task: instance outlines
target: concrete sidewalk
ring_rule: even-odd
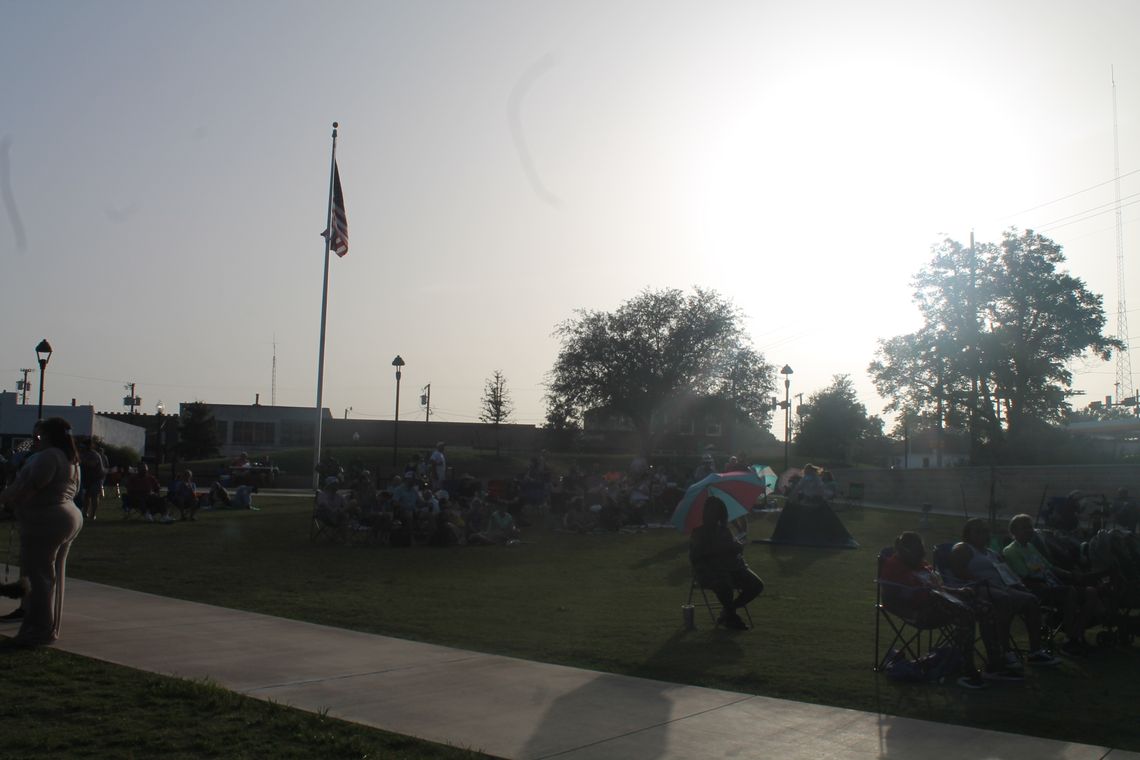
[[[59,649],[147,671],[195,679],[206,678],[241,693],[395,732],[482,751],[506,758],[612,758],[624,760],[719,758],[780,758],[786,760],[873,758],[1011,758],[1140,760],[1140,754],[1016,735],[607,674],[384,637],[177,600],[70,579]],[[12,635],[15,624],[3,624],[0,633]]]

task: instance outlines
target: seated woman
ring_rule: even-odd
[[[1019,514],[1010,520],[1009,531],[1014,540],[1003,549],[1003,556],[1009,566],[1029,590],[1044,603],[1062,609],[1064,616],[1064,627],[1068,640],[1060,649],[1068,655],[1084,655],[1089,648],[1083,634],[1091,622],[1103,614],[1104,608],[1094,587],[1083,585],[1075,575],[1051,564],[1041,553],[1032,541],[1035,531],[1032,517],[1027,514]]]
[[[468,539],[468,543],[481,545],[498,544],[512,545],[518,543],[521,534],[505,503],[501,500],[496,503],[495,508],[488,518],[486,530],[481,533],[472,535]]]
[[[734,537],[728,525],[727,507],[718,497],[709,497],[704,504],[702,525],[694,530],[691,536],[689,554],[694,576],[699,585],[714,592],[723,609],[718,622],[732,629],[747,630],[748,626],[737,612],[760,594],[764,588],[764,583],[747,565],[743,556],[743,547]],[[737,588],[739,593],[734,600],[733,593]]]
[[[984,688],[985,684],[974,663],[974,630],[976,615],[967,600],[972,600],[973,591],[945,589],[941,579],[925,559],[925,547],[919,533],[905,530],[894,541],[894,552],[883,564],[879,577],[884,604],[888,610],[921,626],[952,626],[954,644],[963,658],[965,674],[957,682],[967,688]],[[989,661],[999,663],[1003,661],[1000,648],[995,645],[992,631],[982,634]]]

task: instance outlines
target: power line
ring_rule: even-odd
[[[1083,189],[1018,212],[1004,216],[996,217],[995,220],[1010,219],[1077,196],[1116,181],[1115,177]],[[1140,169],[1136,169],[1120,175],[1121,178],[1140,173]]]

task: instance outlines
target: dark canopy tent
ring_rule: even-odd
[[[760,539],[754,542],[827,548],[858,548],[859,544],[850,534],[842,522],[826,502],[803,502],[789,501],[781,512],[770,539]]]

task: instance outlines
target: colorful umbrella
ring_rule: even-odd
[[[679,530],[688,533],[703,522],[703,510],[705,502],[709,496],[716,496],[726,503],[730,520],[747,515],[759,496],[763,493],[764,483],[754,472],[718,473],[711,474],[689,487],[675,508],[671,521]]]
[[[763,479],[769,493],[773,492],[776,487],[778,480],[778,476],[771,467],[766,465],[755,464],[748,468],[759,477]]]

